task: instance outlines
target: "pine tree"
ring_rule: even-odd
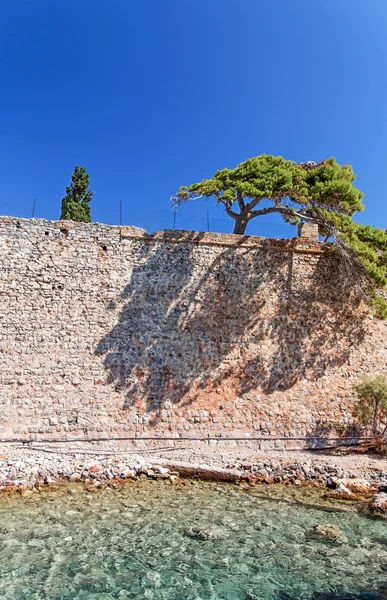
[[[227,213],[235,222],[233,233],[243,235],[250,220],[260,216],[275,213],[280,214],[285,221],[295,224],[303,220],[317,223],[322,226],[327,222],[327,217],[343,215],[351,216],[357,211],[363,211],[362,194],[353,184],[355,175],[350,165],[340,166],[334,158],[315,163],[311,161],[306,163],[296,163],[285,159],[280,156],[261,155],[244,161],[234,169],[226,168],[216,172],[212,178],[180,188],[177,194],[171,198],[175,208],[186,201],[205,197],[214,197],[218,203],[223,204]]]

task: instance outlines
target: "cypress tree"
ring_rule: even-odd
[[[70,186],[66,188],[66,195],[62,200],[60,219],[88,223],[91,221],[90,204],[94,192],[88,189],[90,178],[84,167],[75,166]]]

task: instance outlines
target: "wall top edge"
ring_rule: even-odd
[[[57,237],[64,233],[69,242],[101,242],[133,240],[158,243],[207,245],[223,247],[250,248],[254,247],[279,251],[288,251],[316,254],[324,254],[333,250],[333,244],[299,237],[281,239],[220,233],[179,230],[162,230],[150,234],[143,228],[132,226],[109,225],[95,222],[91,223],[81,223],[69,221],[32,218],[27,219],[14,217],[0,216],[0,236],[18,236],[35,238],[49,235]]]

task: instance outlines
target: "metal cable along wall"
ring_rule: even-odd
[[[111,442],[114,441],[208,441],[212,440],[221,441],[242,441],[246,442],[257,441],[320,441],[331,442],[335,441],[339,442],[348,441],[354,442],[363,441],[371,441],[376,438],[368,436],[323,437],[319,436],[299,437],[210,437],[212,436],[203,437],[193,436],[195,437],[183,436],[179,437],[167,436],[146,436],[142,437],[128,436],[120,436],[118,437],[105,437],[65,438],[27,439],[17,438],[10,438],[0,439],[0,443],[20,443],[24,444],[37,443],[71,443],[80,442],[85,443],[107,441]]]

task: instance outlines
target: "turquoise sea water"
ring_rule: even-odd
[[[191,483],[172,485],[162,482],[141,482],[127,485],[118,490],[90,492],[79,486],[74,495],[65,491],[36,494],[28,498],[0,499],[0,598],[6,600],[106,600],[110,599],[195,600],[280,600],[320,598],[352,598],[353,593],[370,600],[381,597],[363,591],[380,588],[387,579],[387,522],[362,516],[352,507],[345,511],[302,506],[294,500],[313,501],[305,492],[277,486],[245,489],[227,484]],[[339,525],[348,540],[342,545],[308,538],[308,533],[316,524]],[[210,539],[198,539],[192,530],[204,527]]]

